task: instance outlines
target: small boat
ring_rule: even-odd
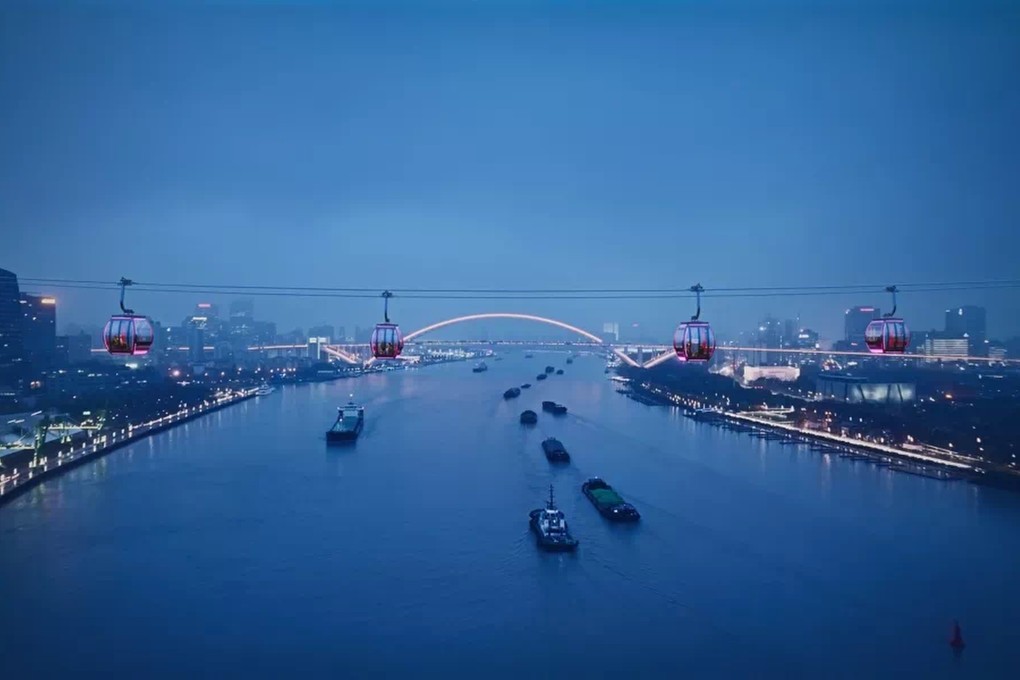
[[[267,396],[273,392],[274,388],[266,383],[264,382],[256,389],[256,396]]]
[[[562,375],[564,374],[564,370],[562,369],[557,369],[555,372],[556,375]]]
[[[484,372],[488,370],[488,368],[484,361],[483,361],[478,364],[471,369],[475,373],[479,373]]]
[[[520,396],[521,392],[520,388],[513,387],[507,390],[503,394],[503,398],[509,400]]]
[[[521,389],[528,389],[532,386],[531,385],[530,383],[526,383],[521,385]]]
[[[520,418],[520,424],[533,424],[537,423],[538,417],[534,411],[526,410],[521,413]]]
[[[953,630],[949,644],[957,652],[963,651],[965,643],[962,637],[961,629],[958,621],[954,621]]]
[[[567,364],[571,364],[573,363],[573,359],[572,357],[568,357],[565,363]]]
[[[525,353],[524,358],[529,359],[533,357],[533,354],[531,353]]]
[[[338,409],[338,417],[334,424],[326,434],[327,443],[337,443],[350,442],[356,440],[363,428],[364,422],[364,408],[355,404],[352,399],[347,405]]]
[[[542,447],[546,457],[549,462],[560,463],[570,463],[570,457],[563,444],[557,439],[551,437],[546,439],[542,443]]]
[[[553,488],[550,484],[550,493],[546,508],[533,510],[529,515],[531,529],[536,535],[536,541],[539,547],[551,551],[574,551],[577,547],[578,541],[571,536],[563,513],[555,507],[553,493]]]
[[[547,379],[547,375],[543,373],[544,374],[539,374],[536,376],[536,380],[540,381],[545,380]]]

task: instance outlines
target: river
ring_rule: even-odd
[[[1020,622],[1020,494],[912,476],[698,424],[667,408],[641,405],[617,393],[594,356],[565,365],[565,354],[514,354],[476,375],[463,363],[285,388],[146,439],[53,480],[0,508],[0,658],[7,677],[44,677],[99,672],[134,677],[197,675],[347,677],[444,674],[448,676],[737,677],[1008,677],[1020,664],[1016,635]],[[551,482],[580,547],[574,555],[540,554],[528,529],[528,511],[542,505]],[[580,483],[593,474],[603,476],[643,513],[640,524],[609,525],[580,493]],[[367,408],[366,429],[354,447],[327,449],[322,436],[351,389]],[[574,457],[570,467],[552,468],[539,446],[545,436],[558,436]],[[953,619],[960,619],[968,647],[958,659],[946,644]],[[540,412],[543,398],[560,401],[571,411],[558,419]],[[503,401],[502,391],[527,381],[534,385],[517,400]],[[524,407],[540,411],[538,425],[528,429],[517,422]],[[567,372],[538,383],[535,376],[548,363]]]

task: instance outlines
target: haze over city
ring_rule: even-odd
[[[808,12],[797,4],[701,9],[670,3],[437,5],[376,7],[370,4],[283,6],[271,3],[260,7],[6,7],[0,27],[0,98],[7,102],[0,131],[0,219],[7,243],[5,265],[27,278],[59,272],[63,278],[187,283],[430,288],[793,286],[1009,279],[1016,274],[1020,97],[1015,84],[1017,14],[992,4],[827,4]],[[858,304],[888,305],[883,296],[706,300],[706,311],[724,335],[752,328],[764,314],[796,318],[828,337],[840,337],[843,308]],[[685,300],[496,302],[505,310],[552,314],[590,328],[612,319],[665,336],[692,310]],[[944,308],[966,304],[986,305],[993,337],[1020,335],[1020,306],[1010,290],[921,293],[902,299],[917,329],[940,328]],[[377,301],[260,298],[258,313],[285,328],[378,319]],[[111,293],[34,288],[61,297],[60,323],[99,324],[116,303]],[[494,307],[485,301],[396,302],[395,313],[410,326]],[[177,323],[201,297],[137,293],[150,316]]]

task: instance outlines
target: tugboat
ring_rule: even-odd
[[[509,400],[520,396],[521,392],[520,388],[513,387],[505,391],[502,398]]]
[[[953,632],[949,644],[958,655],[964,649],[965,643],[962,637],[961,629],[958,621],[954,621],[953,628]]]
[[[484,372],[488,370],[487,366],[484,361],[480,362],[480,363],[473,367],[472,371],[475,373],[479,373]]]
[[[534,411],[526,410],[521,413],[520,418],[520,424],[536,424],[538,419],[537,415]]]
[[[581,490],[603,516],[610,520],[623,522],[640,520],[640,514],[632,505],[624,501],[620,495],[609,485],[598,477],[594,477],[582,484]]]
[[[549,437],[542,442],[542,447],[548,461],[555,463],[570,463],[570,457],[564,446],[559,440]]]
[[[339,408],[337,420],[326,434],[327,443],[341,443],[355,441],[364,427],[364,407],[358,406],[351,399],[346,406]]]
[[[562,375],[564,374],[564,370],[562,369],[557,369],[555,372],[556,375]]]
[[[563,512],[557,509],[554,502],[553,488],[550,484],[550,493],[546,508],[533,510],[530,514],[530,527],[535,534],[538,546],[549,551],[574,551],[579,542],[571,536]]]
[[[273,392],[274,388],[266,383],[264,382],[256,389],[256,396],[267,396]]]
[[[543,373],[544,374],[539,374],[536,376],[536,380],[540,381],[545,380],[547,379],[547,375]]]
[[[553,366],[546,366],[544,370],[546,374],[552,374],[555,370]]]

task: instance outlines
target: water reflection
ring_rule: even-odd
[[[931,633],[932,622],[958,616],[981,640],[981,654],[963,657],[970,677],[1002,676],[1019,661],[1011,636],[1020,620],[1004,603],[1020,597],[1011,566],[1020,563],[1020,504],[1015,497],[973,487],[909,476],[833,455],[727,432],[683,417],[679,409],[644,406],[616,393],[597,358],[576,359],[565,376],[554,376],[510,403],[501,399],[505,387],[532,381],[536,370],[559,359],[529,361],[509,356],[480,375],[461,364],[283,389],[125,447],[42,486],[0,509],[0,628],[10,649],[83,649],[47,659],[48,671],[68,675],[102,667],[127,676],[203,674],[226,653],[235,675],[284,674],[272,664],[299,654],[309,675],[336,675],[337,669],[370,668],[377,674],[404,675],[399,659],[412,659],[419,674],[491,674],[494,660],[504,673],[576,675],[579,659],[599,673],[654,678],[683,670],[695,677],[873,676],[877,667],[898,675],[937,677],[951,672],[945,641]],[[527,527],[527,511],[540,506],[550,482],[581,546],[573,557],[538,553]],[[643,513],[638,526],[615,526],[600,516],[578,489],[585,478],[602,475]],[[366,410],[366,429],[353,449],[328,448],[322,436],[352,389]],[[543,457],[539,442],[551,434],[571,450],[572,465],[554,469]],[[548,397],[569,406],[565,419],[542,414],[539,403]],[[538,427],[523,429],[515,418],[526,407],[540,412]],[[16,665],[32,655],[13,655],[12,677],[29,677],[36,668]],[[868,630],[866,648],[845,643]],[[54,626],[54,611],[68,622],[103,624]],[[208,630],[223,631],[212,651]]]

